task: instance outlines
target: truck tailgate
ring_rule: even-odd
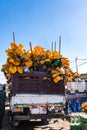
[[[55,95],[51,94],[53,95],[49,94],[47,95],[45,94],[16,94],[14,97],[13,95],[10,101],[10,104],[11,106],[17,104],[40,104],[45,103],[43,104],[49,103],[47,104],[56,103],[60,103],[60,102],[64,103],[65,101],[64,95]]]

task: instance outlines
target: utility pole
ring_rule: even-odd
[[[75,58],[76,67],[76,71],[78,74],[78,67],[77,63],[78,57]]]

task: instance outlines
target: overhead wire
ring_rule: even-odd
[[[87,64],[87,62],[83,62],[83,63],[77,65],[77,67],[78,67],[82,65]],[[77,68],[75,67],[70,68],[72,69]],[[85,60],[87,60],[86,58]]]
[[[87,60],[87,59],[79,59],[77,60],[83,60],[81,61]]]
[[[79,60],[83,60],[81,61],[87,60],[87,59],[76,59]],[[70,64],[76,61],[74,60],[70,62]]]
[[[87,62],[85,62],[78,65],[79,66],[80,66],[87,63]]]
[[[70,62],[70,64],[76,61],[74,60]]]

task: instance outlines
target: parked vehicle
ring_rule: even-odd
[[[42,121],[46,121],[47,119],[56,118],[64,115],[62,113],[63,109],[63,106],[65,101],[65,97],[64,93],[65,91],[64,80],[61,80],[57,83],[53,83],[55,82],[51,81],[50,74],[49,74],[45,72],[41,72],[37,71],[38,72],[32,71],[34,72],[24,72],[23,74],[15,73],[12,77],[10,91],[10,110],[9,115],[10,123],[13,125],[18,125],[19,122],[25,120],[37,119],[41,119]]]
[[[3,91],[3,87],[0,83],[0,130],[2,128],[3,120],[5,112],[5,98],[6,94],[4,90]]]

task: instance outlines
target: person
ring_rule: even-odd
[[[3,91],[3,86],[4,85],[0,84],[0,130],[2,129],[3,119],[5,111],[5,100],[6,94],[4,90]]]
[[[3,89],[3,85],[1,83],[0,85],[0,91],[4,90]]]

